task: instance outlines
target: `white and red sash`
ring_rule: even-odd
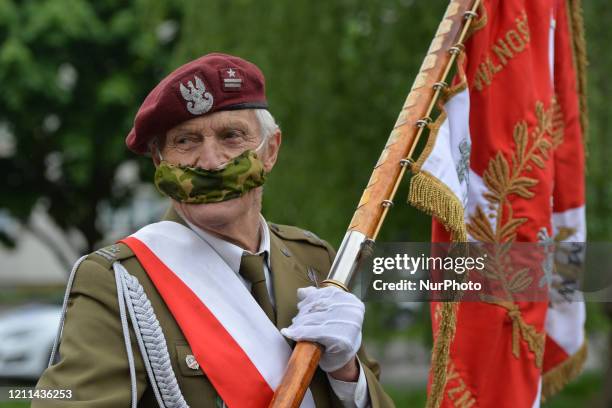
[[[132,235],[122,240],[134,253],[161,295],[185,336],[200,366],[220,396],[229,407],[267,407],[285,372],[291,349],[279,331],[269,319],[240,280],[213,248],[190,229],[175,222],[163,221],[144,227]],[[315,407],[312,395],[308,390],[301,407]]]

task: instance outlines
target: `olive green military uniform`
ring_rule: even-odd
[[[120,319],[115,280],[111,261],[93,252],[80,266],[76,274],[69,301],[61,345],[59,361],[44,372],[37,385],[38,389],[71,389],[75,397],[70,401],[34,401],[32,407],[130,407],[131,395],[129,368]],[[290,325],[292,319],[297,313],[296,289],[315,284],[308,272],[309,267],[317,272],[317,281],[324,280],[334,258],[334,249],[313,234],[295,227],[270,224],[270,258],[277,316],[276,325],[279,329]],[[128,271],[140,281],[153,307],[163,331],[178,384],[189,407],[219,407],[219,399],[215,390],[201,370],[187,367],[186,356],[193,354],[182,332],[155,287],[131,250],[125,245],[119,243],[116,257]],[[388,407],[393,405],[378,381],[379,365],[368,358],[362,348],[358,354],[367,380],[372,407]],[[157,407],[157,402],[149,384],[145,368],[133,331],[131,331],[132,347],[134,351],[140,407]],[[318,369],[310,387],[317,407],[341,407],[340,403],[330,386],[325,373]],[[184,223],[172,210],[165,219]]]

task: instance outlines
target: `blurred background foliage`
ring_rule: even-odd
[[[337,247],[444,11],[447,1],[381,0],[290,1],[258,0],[208,1],[135,0],[128,2],[117,0],[1,0],[0,5],[0,177],[4,191],[0,196],[0,215],[14,219],[27,229],[33,209],[42,207],[60,228],[78,238],[70,242],[83,254],[115,237],[100,213],[129,207],[137,184],[152,182],[153,168],[149,157],[137,157],[125,148],[124,141],[140,103],[157,82],[176,67],[203,54],[216,51],[237,54],[259,65],[266,77],[270,109],[284,132],[280,159],[265,188],[264,215],[273,222],[293,224],[313,231]],[[609,135],[611,125],[607,98],[612,94],[609,71],[612,66],[612,53],[608,53],[612,9],[605,0],[592,0],[584,3],[588,50],[590,57],[588,94],[590,114],[587,203],[589,240],[611,240],[612,190]],[[379,238],[384,241],[428,241],[430,219],[402,203],[408,191],[406,181]],[[391,305],[373,305],[368,331],[372,337],[383,339],[392,332]],[[609,324],[598,305],[590,305],[589,324],[607,332]],[[413,334],[429,339],[428,317],[425,309],[415,320],[423,326]],[[6,246],[14,243],[16,238],[9,229],[0,229],[0,237]],[[149,211],[141,224],[153,221],[160,211]]]

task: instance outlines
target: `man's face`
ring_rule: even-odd
[[[163,145],[160,150],[164,160],[171,164],[177,164],[208,169],[215,169],[247,150],[257,148],[263,141],[259,122],[253,110],[236,110],[234,111],[220,111],[181,123],[167,132]],[[174,201],[175,207],[193,224],[206,229],[218,229],[250,212],[260,213],[262,187],[248,191],[241,197],[218,203],[202,204],[188,204]],[[281,138],[279,131],[272,135],[257,152],[263,163],[266,172],[270,172],[276,160]],[[156,167],[159,163],[159,157],[154,151],[153,157]]]

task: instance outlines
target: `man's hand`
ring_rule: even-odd
[[[297,295],[299,300],[298,307],[298,313],[293,319],[292,325],[281,330],[282,334],[296,341],[309,341],[319,343],[325,348],[320,363],[321,369],[327,372],[334,378],[344,381],[356,381],[359,374],[359,369],[355,355],[361,344],[362,334],[362,327],[365,309],[364,305],[357,297],[332,286],[322,288],[308,287],[298,289]]]

